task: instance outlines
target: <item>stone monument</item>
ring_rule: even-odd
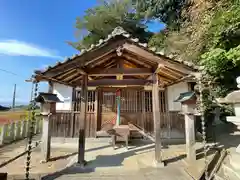
[[[50,117],[52,113],[55,113],[56,109],[56,104],[57,102],[61,102],[57,96],[56,94],[46,93],[40,92],[38,96],[35,100],[40,103],[40,108],[41,110],[40,115],[43,121],[43,127],[42,125],[43,130],[42,131],[41,146],[41,150],[44,159],[43,162],[47,162],[50,158],[51,139],[51,129],[49,121],[50,121]]]
[[[180,102],[181,104],[181,114],[183,114],[185,118],[185,126],[186,144],[186,149],[187,159],[190,164],[194,164],[194,163],[196,160],[195,138],[195,115],[197,111],[196,110],[196,104],[197,98],[195,92],[184,92],[186,93],[181,93],[179,97],[174,101],[176,102]]]
[[[228,94],[225,98],[221,98],[217,99],[219,103],[226,104],[232,104],[234,109],[235,115],[236,116],[227,116],[226,119],[229,122],[233,123],[237,128],[240,132],[240,91],[239,89]],[[240,89],[240,75],[236,80],[236,81],[238,85],[236,86]],[[236,149],[236,152],[240,154],[240,144],[239,144]]]

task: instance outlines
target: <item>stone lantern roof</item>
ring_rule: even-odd
[[[180,93],[179,97],[175,100],[174,101],[174,102],[178,102],[183,103],[190,100],[194,98],[196,98],[195,92],[190,92],[192,91],[188,92]]]
[[[59,98],[58,98],[56,94],[48,93],[46,93],[40,92],[38,96],[37,96],[35,100],[37,101],[35,102],[46,103],[54,103],[61,102]]]
[[[240,90],[235,90],[237,91],[234,91],[230,93],[224,98],[218,98],[217,101],[221,104],[236,104],[240,103]],[[237,87],[240,88],[240,78],[239,76],[236,80],[236,81],[238,85]]]
[[[240,90],[235,90],[237,91],[234,91],[230,93],[224,98],[218,98],[217,101],[222,104],[233,104],[240,103]]]

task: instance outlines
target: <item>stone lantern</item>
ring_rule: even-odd
[[[49,119],[51,115],[51,114],[55,113],[56,109],[56,104],[57,102],[61,102],[57,96],[56,94],[48,93],[44,93],[40,92],[38,96],[37,96],[35,100],[40,103],[40,110],[41,108],[40,116],[41,116],[43,121],[42,130],[41,146],[41,150],[43,154],[44,160],[45,161],[47,162],[50,158],[50,152],[51,138],[49,124]]]
[[[238,130],[239,131],[234,133],[237,134],[238,134],[240,130],[240,90],[237,90],[230,93],[224,98],[218,98],[217,101],[222,104],[232,104],[234,109],[235,115],[236,116],[227,116],[226,119],[227,121],[232,123],[235,124]],[[237,87],[240,88],[240,78],[239,76],[236,80],[237,84],[238,84]],[[236,152],[240,154],[240,144],[239,144],[236,149]],[[240,166],[239,167],[240,169]]]
[[[184,92],[186,93],[181,93],[179,97],[174,101],[176,102],[180,102],[181,104],[181,109],[182,109],[180,113],[184,115],[185,119],[185,126],[186,144],[186,150],[187,158],[190,163],[194,163],[196,160],[196,151],[194,145],[195,147],[195,114],[197,114],[196,105],[197,98],[195,92]]]

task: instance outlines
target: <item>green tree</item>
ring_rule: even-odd
[[[111,1],[103,1],[103,3],[96,7],[88,9],[85,13],[84,18],[77,18],[76,26],[77,34],[81,34],[84,32],[88,34],[83,37],[80,37],[79,41],[69,43],[79,50],[83,48],[88,48],[92,44],[97,43],[99,39],[106,38],[108,34],[112,32],[115,27],[120,26],[130,33],[137,37],[139,37],[142,42],[147,42],[149,38],[153,34],[147,31],[146,32],[146,27],[144,23],[139,19],[135,16],[135,12],[131,3],[129,0],[125,0],[121,1],[117,0]]]
[[[182,12],[188,5],[189,4],[187,0],[133,0],[134,5],[135,4],[137,15],[142,18],[149,19],[158,19],[162,22],[166,24],[169,28],[177,29],[179,28],[181,23],[184,19],[183,20]]]

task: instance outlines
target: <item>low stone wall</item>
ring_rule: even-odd
[[[18,120],[20,121],[10,122],[12,123],[2,124],[0,127],[0,146],[6,144],[8,144],[15,141],[23,139],[27,137],[30,129],[30,125],[31,121],[27,120]],[[41,119],[37,119],[34,125],[34,135],[37,134],[41,133],[42,129],[42,121]]]

